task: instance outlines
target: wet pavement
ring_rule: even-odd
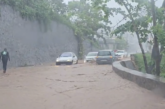
[[[0,73],[0,105],[1,109],[165,109],[165,99],[148,90],[144,89],[129,81],[123,79],[114,73],[112,69],[111,65],[103,65],[83,64],[74,65],[70,66],[64,65],[58,66],[52,65],[33,67],[27,67],[23,68],[11,69],[6,74],[2,74],[2,70]]]

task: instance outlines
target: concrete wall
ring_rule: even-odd
[[[9,67],[14,67],[28,65],[38,65],[36,64],[55,62],[56,57],[62,52],[67,51],[71,51],[77,53],[77,42],[73,33],[73,31],[66,26],[58,23],[56,22],[52,22],[51,27],[52,29],[46,32],[42,31],[40,27],[41,27],[38,23],[34,21],[34,22],[22,19],[19,15],[19,13],[12,10],[12,8],[8,6],[1,6],[0,11],[1,15],[0,20],[0,51],[1,51],[5,48],[7,48],[10,54],[11,60],[10,64],[9,62]],[[1,68],[1,63],[0,66]]]
[[[114,62],[113,65],[113,69],[115,72],[116,73],[120,76],[125,79],[127,79],[138,84],[138,85],[142,87],[150,90],[155,91],[159,94],[162,94],[160,95],[165,96],[165,79],[163,78],[157,77],[153,75],[147,74],[137,71],[129,69],[121,65],[127,65],[125,64],[129,61],[122,61],[124,62],[116,61],[118,62]]]

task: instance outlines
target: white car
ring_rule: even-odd
[[[90,52],[85,56],[84,63],[94,61],[96,61],[96,59],[98,52]]]
[[[124,50],[117,50],[117,52],[115,54],[118,59],[122,59],[126,57],[127,57],[127,52]]]
[[[61,54],[56,60],[56,65],[65,64],[70,64],[68,65],[77,64],[78,63],[78,59],[76,55],[72,52],[65,52]]]

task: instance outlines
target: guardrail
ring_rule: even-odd
[[[123,78],[131,81],[139,85],[140,86],[149,90],[156,91],[154,90],[159,90],[159,93],[164,95],[163,96],[165,95],[165,79],[160,77],[157,77],[153,75],[144,73],[134,70],[126,68],[127,62],[129,61],[130,63],[130,60],[127,60],[123,61],[117,61],[113,63],[113,69],[115,72],[116,73]]]

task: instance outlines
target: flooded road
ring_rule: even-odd
[[[110,65],[91,65],[77,64],[79,65],[65,66],[66,65],[58,66],[52,65],[48,66],[28,67],[23,68],[11,69],[6,74],[2,74],[2,70],[0,73],[0,108],[3,109],[165,109],[165,100],[159,96],[156,95],[152,92],[142,88],[131,82],[123,79],[114,73]]]

